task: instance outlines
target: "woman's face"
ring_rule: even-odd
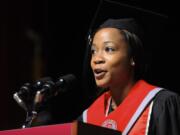
[[[110,87],[110,88],[118,85],[128,80],[132,73],[131,71],[132,67],[130,63],[130,59],[128,56],[128,47],[123,37],[123,36],[118,29],[114,28],[104,28],[100,30],[94,35],[92,46],[91,49],[92,56],[91,61],[91,67],[93,71],[97,86],[105,88]]]

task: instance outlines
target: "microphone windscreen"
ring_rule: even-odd
[[[77,77],[76,79],[75,75],[71,74],[70,74],[60,77],[56,83],[56,87],[57,87],[59,92],[66,92],[68,89],[68,91],[71,90],[77,86],[77,81],[78,83]]]

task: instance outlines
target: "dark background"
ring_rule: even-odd
[[[81,1],[62,1],[34,0],[29,1],[19,0],[14,1],[12,0],[1,0],[0,5],[0,82],[0,130],[18,128],[20,128],[24,121],[26,115],[23,109],[19,107],[13,99],[13,94],[26,82],[31,82],[46,76],[51,76],[54,80],[63,75],[71,73],[76,75],[79,80],[81,78],[83,58],[86,44],[86,38],[89,27],[99,2],[100,1],[94,1],[88,0],[80,2]],[[177,16],[178,16],[173,4],[159,1],[127,0],[121,0],[121,2],[141,7],[165,14],[169,16],[170,24],[167,30],[167,38],[164,39],[167,44],[160,44],[153,48],[151,48],[151,62],[150,70],[147,78],[149,82],[169,89],[178,93],[179,87],[178,71],[179,69],[177,66],[179,62],[178,52],[178,39]],[[54,111],[56,116],[58,117],[54,123],[59,123],[69,121],[76,118],[83,110],[86,102],[82,102],[83,95],[81,89],[77,89],[75,92],[61,96],[59,102],[54,104],[56,109]],[[170,14],[169,9],[173,9],[171,13]]]

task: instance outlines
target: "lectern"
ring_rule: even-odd
[[[16,129],[10,130],[0,131],[0,135],[121,135],[121,133],[117,131],[110,129],[97,126],[80,122],[74,121],[76,122],[61,124],[52,125],[42,126],[34,127],[30,128],[20,129]]]

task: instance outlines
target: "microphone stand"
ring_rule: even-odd
[[[25,122],[22,126],[22,128],[27,128],[32,126],[33,121],[37,118],[38,114],[38,110],[39,106],[41,103],[43,99],[44,94],[42,93],[40,92],[42,91],[37,91],[35,96],[32,109],[27,110],[26,118]]]
[[[37,112],[35,111],[31,111],[33,112],[27,112],[25,123],[22,125],[22,128],[26,128],[31,127],[33,121],[37,116]]]

